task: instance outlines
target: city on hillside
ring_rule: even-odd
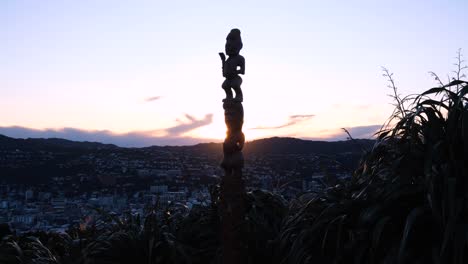
[[[211,201],[210,189],[220,183],[223,172],[219,165],[222,153],[217,148],[211,149],[208,143],[204,149],[199,146],[182,147],[121,148],[102,144],[89,148],[84,148],[85,144],[76,142],[77,146],[68,147],[53,145],[44,140],[43,145],[27,144],[18,139],[7,139],[17,144],[3,144],[0,150],[0,223],[8,223],[16,232],[39,231],[49,231],[64,232],[70,228],[82,225],[98,225],[103,223],[103,212],[122,218],[139,215],[144,216],[148,210],[156,208],[159,213],[163,213],[169,207],[180,207],[190,209],[196,206],[208,206]],[[333,150],[322,150],[328,154],[321,153],[314,147],[299,154],[292,145],[289,152],[264,154],[261,150],[247,154],[243,174],[246,184],[247,190],[261,189],[280,194],[286,199],[293,198],[304,192],[318,192],[329,186],[336,184],[337,180],[349,177],[363,152],[359,144],[348,142],[349,148]],[[368,145],[373,141],[364,141]],[[330,147],[335,144],[330,142]]]

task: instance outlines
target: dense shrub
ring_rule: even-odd
[[[460,80],[454,80],[448,84],[429,90],[415,97],[409,107],[404,107],[405,100],[400,101],[388,127],[379,131],[377,142],[371,151],[365,155],[352,180],[338,185],[312,199],[306,200],[300,207],[290,211],[278,238],[280,263],[405,263],[468,263],[468,83]]]

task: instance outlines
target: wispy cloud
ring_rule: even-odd
[[[298,123],[306,121],[316,116],[312,114],[302,114],[300,115],[293,115],[289,116],[289,120],[288,122],[281,125],[275,126],[260,126],[252,128],[250,128],[256,130],[275,129],[279,129],[292,126],[298,124]]]
[[[192,116],[188,114],[185,114],[185,116],[189,121],[194,122],[197,120]]]
[[[302,115],[294,115],[290,116],[290,118],[295,119],[309,119],[315,116],[316,115],[310,114],[304,114]]]
[[[149,97],[145,99],[146,102],[150,102],[158,100],[162,98],[162,96],[152,96],[154,97]]]
[[[194,117],[188,114],[185,114],[185,118],[189,121],[185,122],[178,120],[179,124],[173,127],[171,127],[164,130],[167,132],[168,136],[178,136],[185,133],[200,127],[206,126],[212,123],[213,121],[213,114],[209,114],[205,115],[205,117],[199,120],[198,120]]]

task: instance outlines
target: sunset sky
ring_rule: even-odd
[[[381,66],[387,67],[394,75],[401,94],[419,93],[437,84],[427,72],[432,70],[445,78],[454,68],[454,57],[459,47],[468,57],[468,30],[467,23],[468,1],[310,1],[116,1],[22,1],[0,0],[0,133],[12,137],[52,137],[113,143],[123,146],[173,145],[222,140],[225,135],[222,104],[223,98],[221,64],[218,53],[224,50],[225,38],[231,28],[240,28],[245,48],[240,52],[246,58],[246,73],[243,84],[245,117],[244,130],[247,140],[276,136],[286,136],[310,139],[338,140],[347,138],[339,128],[349,128],[354,137],[369,138],[393,112],[386,79],[382,75]]]

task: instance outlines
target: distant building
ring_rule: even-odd
[[[17,223],[23,224],[25,225],[29,225],[33,224],[36,218],[34,215],[28,214],[24,214],[20,215],[17,215],[13,216],[12,222]]]
[[[55,211],[63,212],[65,208],[67,200],[64,198],[55,198],[51,199],[51,204]]]
[[[324,188],[324,184],[323,179],[324,181],[324,175],[320,174],[316,174],[303,180],[302,185],[302,191],[306,192],[311,191],[316,191],[320,190]]]
[[[8,217],[6,213],[4,213],[0,212],[0,224],[4,223],[8,223]]]
[[[187,196],[188,195],[184,192],[167,192],[159,196],[159,200],[161,204],[166,204],[170,202],[181,202],[186,200]]]
[[[170,177],[176,177],[181,175],[181,170],[179,169],[169,169],[171,170],[167,170],[167,176]]]
[[[151,176],[151,171],[147,169],[139,169],[141,170],[137,170],[137,175],[140,177],[147,177]]]
[[[9,202],[5,200],[6,201],[0,201],[0,208],[3,209],[8,209],[9,207]]]
[[[25,201],[29,201],[33,199],[34,197],[34,191],[32,189],[28,189],[25,193]]]
[[[168,192],[168,186],[166,185],[158,185],[154,186],[150,186],[150,192],[153,193],[164,193]]]
[[[50,192],[39,192],[37,198],[40,201],[46,201],[50,200],[50,199],[52,196]]]

